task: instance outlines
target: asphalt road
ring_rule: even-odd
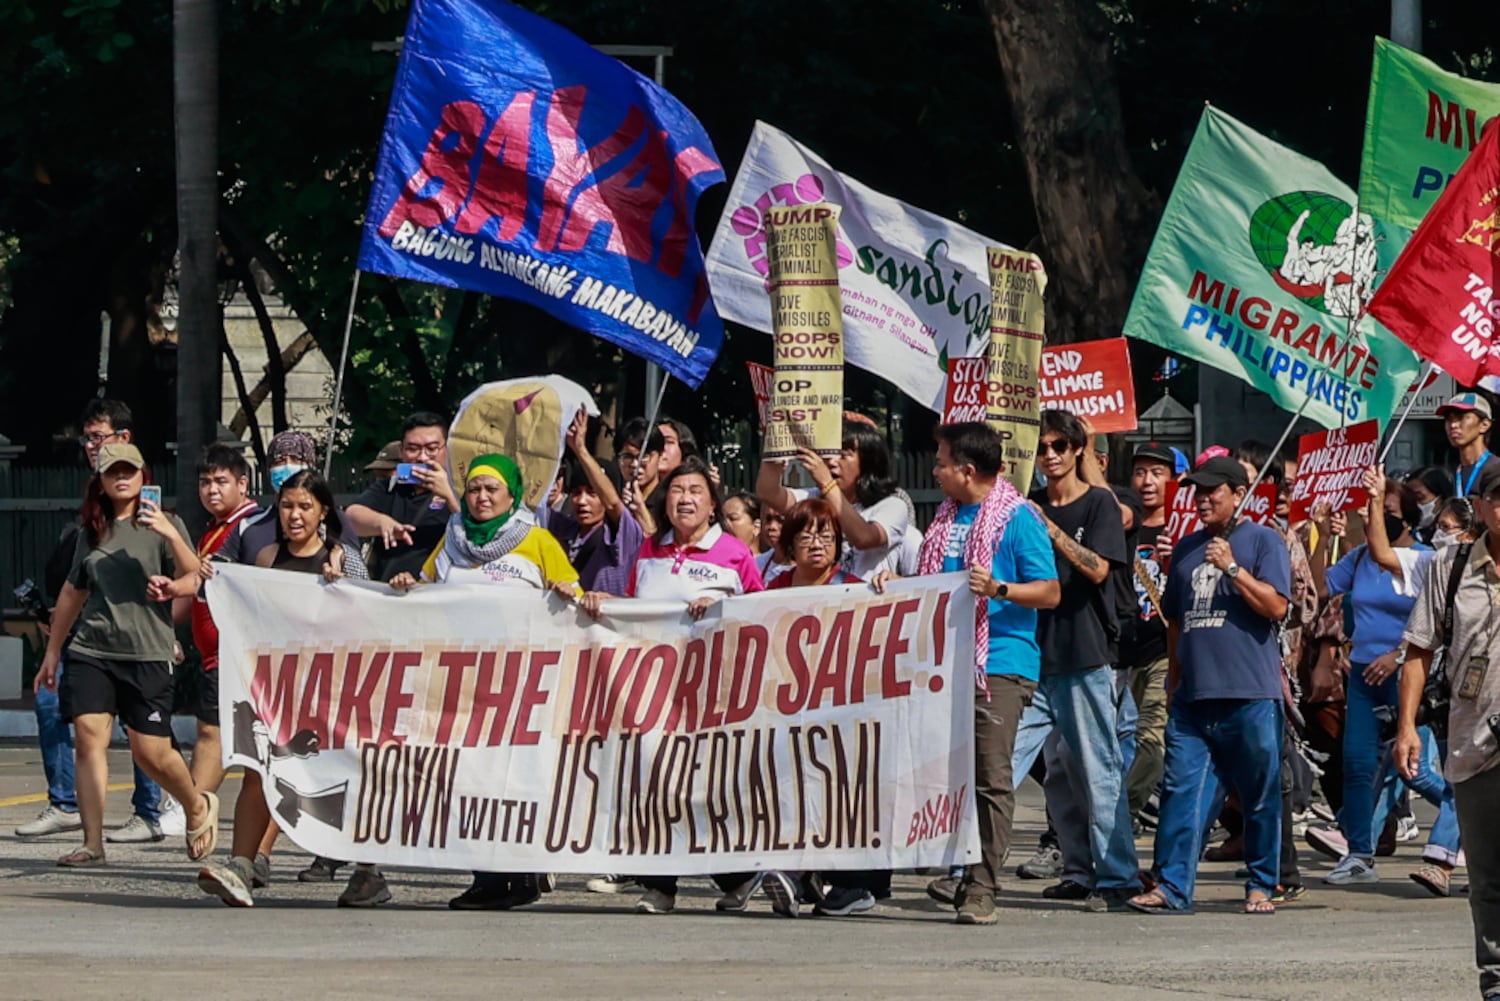
[[[36,749],[15,744],[0,748],[0,998],[406,998],[410,997],[685,998],[849,997],[1071,999],[1291,998],[1443,1001],[1478,997],[1467,898],[1434,899],[1405,877],[1418,856],[1417,842],[1380,861],[1380,885],[1333,890],[1318,881],[1331,865],[1305,850],[1303,858],[1313,893],[1268,919],[1238,913],[1242,890],[1230,864],[1204,864],[1197,916],[1164,918],[1082,912],[1077,905],[1043,900],[1039,882],[1008,881],[997,927],[960,927],[922,892],[926,877],[898,875],[894,895],[866,916],[780,919],[759,899],[745,916],[717,915],[707,880],[685,880],[677,914],[655,918],[632,914],[634,895],[589,895],[574,876],[536,905],[513,913],[451,913],[445,901],[466,886],[466,874],[390,870],[394,902],[371,912],[335,909],[340,884],[298,885],[293,876],[310,858],[284,839],[276,854],[273,887],[259,892],[254,910],[232,910],[199,892],[178,838],[147,846],[111,846],[108,868],[81,872],[55,868],[55,859],[77,842],[74,834],[24,842],[10,832],[41,809],[46,794]],[[1042,824],[1039,789],[1024,786],[1011,864],[1029,857]],[[130,769],[123,752],[114,752],[108,809],[110,826],[128,817]],[[226,813],[239,785],[231,778],[225,787]]]

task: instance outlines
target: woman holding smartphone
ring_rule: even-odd
[[[173,578],[195,576],[200,564],[181,519],[160,509],[159,487],[142,497],[150,473],[139,450],[130,443],[109,443],[100,448],[96,472],[88,484],[81,513],[83,525],[69,575],[59,597],[47,650],[35,686],[56,689],[59,662],[66,644],[69,660],[60,696],[63,715],[75,725],[76,783],[85,844],[59,859],[63,867],[94,867],[105,863],[102,828],[108,766],[106,754],[117,715],[128,729],[135,763],[181,802],[186,813],[188,856],[195,861],[208,857],[216,845],[220,804],[213,792],[196,790],[185,761],[171,745],[174,644],[170,599]]]

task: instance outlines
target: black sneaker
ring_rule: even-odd
[[[373,907],[388,902],[392,899],[385,877],[378,869],[368,869],[356,868],[350,878],[348,885],[337,901],[338,907]]]
[[[314,858],[313,863],[305,869],[299,872],[297,877],[299,882],[330,882],[334,880],[338,869],[348,863],[319,856]]]
[[[814,908],[814,914],[821,916],[847,916],[871,910],[875,905],[874,897],[869,891],[857,888],[841,887],[833,887],[828,892],[823,901]]]
[[[1087,887],[1073,880],[1064,880],[1059,883],[1045,888],[1042,894],[1045,899],[1059,900],[1082,901],[1088,898],[1092,891]]]
[[[450,899],[448,908],[456,910],[503,910],[515,905],[508,904],[512,894],[512,885],[510,881],[491,880],[482,883],[477,880],[459,896]]]

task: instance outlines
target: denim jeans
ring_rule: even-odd
[[[1081,768],[1055,728],[1044,744],[1042,755],[1046,766],[1044,789],[1048,812],[1049,830],[1053,831],[1063,858],[1061,878],[1092,887],[1094,879],[1088,821],[1086,789]],[[1121,750],[1122,784],[1130,772],[1136,749],[1136,731],[1138,715],[1129,684],[1129,672],[1115,670],[1116,703],[1116,734]]]
[[[1343,748],[1343,801],[1338,816],[1340,829],[1348,841],[1350,855],[1362,859],[1373,858],[1377,833],[1373,829],[1381,746],[1378,721],[1373,713],[1377,706],[1393,706],[1397,704],[1399,676],[1394,675],[1376,687],[1371,685],[1362,677],[1367,664],[1351,662],[1347,686],[1347,701]]]
[[[39,740],[50,805],[69,813],[77,812],[74,770],[74,748],[70,725],[62,719],[57,692],[43,688],[36,693],[35,708]],[[133,764],[135,788],[132,798],[133,811],[147,821],[158,823],[160,815],[161,789],[138,766]],[[58,672],[59,683],[65,667],[65,659]]]
[[[1422,858],[1456,867],[1461,846],[1454,800],[1453,786],[1443,777],[1442,768],[1446,755],[1446,742],[1438,742],[1427,727],[1418,729],[1423,741],[1423,755],[1420,769],[1412,780],[1403,780],[1397,775],[1387,749],[1383,754],[1381,761],[1384,779],[1372,825],[1372,832],[1379,832],[1384,826],[1388,815],[1395,805],[1403,786],[1416,792],[1440,810],[1430,830]]]
[[[1279,881],[1282,791],[1280,782],[1284,713],[1279,699],[1173,701],[1169,715],[1155,854],[1161,892],[1174,907],[1190,909],[1206,830],[1219,806],[1221,782],[1238,792],[1245,820],[1244,855],[1251,874],[1245,890],[1273,894]]]
[[[1078,880],[1085,885],[1102,890],[1138,887],[1138,865],[1124,785],[1124,768],[1119,736],[1120,710],[1115,671],[1107,665],[1079,672],[1043,676],[1030,704],[1020,718],[1012,764],[1012,775],[1026,775],[1053,729],[1060,735],[1060,749],[1065,748],[1079,767],[1067,770],[1077,775],[1075,790],[1086,812],[1090,871]],[[1059,834],[1071,824],[1059,815]],[[1074,829],[1082,831],[1086,825],[1076,824]]]

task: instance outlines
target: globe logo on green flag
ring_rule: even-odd
[[[1252,214],[1249,230],[1250,243],[1257,259],[1282,289],[1319,310],[1340,317],[1357,316],[1372,294],[1377,262],[1370,218],[1363,214],[1356,219],[1353,206],[1336,196],[1316,191],[1295,191],[1266,201]]]

